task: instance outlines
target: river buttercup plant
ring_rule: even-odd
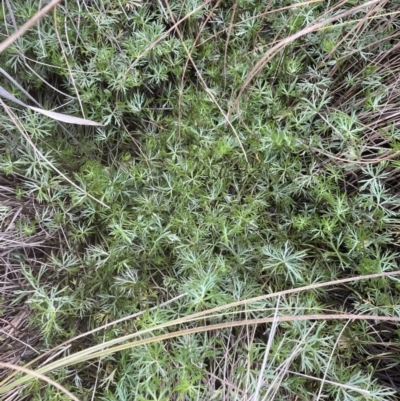
[[[399,5],[394,1],[314,1],[242,0],[212,1],[67,0],[56,5],[0,54],[3,97],[0,140],[1,324],[2,379],[0,392],[5,400],[124,400],[398,400],[399,296],[398,184],[399,172],[398,87]],[[46,6],[38,1],[12,0],[1,7],[1,32],[5,40]],[[52,112],[68,116],[60,121]]]

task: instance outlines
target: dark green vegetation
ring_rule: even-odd
[[[247,75],[272,44],[311,25],[363,3],[356,1],[325,1],[295,6],[293,1],[265,0],[215,1],[200,7],[200,1],[68,0],[1,55],[1,67],[45,108],[104,123],[104,128],[63,125],[34,112],[14,109],[22,126],[41,154],[34,150],[5,112],[0,115],[1,233],[1,272],[4,282],[1,326],[29,306],[29,330],[40,339],[31,344],[41,351],[98,326],[157,305],[180,294],[187,294],[176,302],[74,342],[70,352],[226,303],[300,286],[367,274],[398,270],[399,253],[398,225],[400,164],[399,91],[400,1],[381,1],[289,43],[265,65],[237,98]],[[399,361],[399,329],[396,323],[333,320],[280,323],[275,331],[266,366],[262,365],[271,324],[200,333],[134,348],[55,372],[50,376],[83,400],[141,400],[387,400],[395,397]],[[279,298],[279,315],[295,315],[341,312],[399,317],[399,287],[395,279],[377,278]],[[157,332],[161,333],[213,323],[274,315],[277,298],[244,306],[238,318],[228,313]],[[19,27],[38,11],[38,0],[13,0],[10,10],[3,4],[1,32],[6,36],[14,31],[13,18]],[[34,381],[20,393],[32,393],[31,400],[65,400],[67,396],[40,381]],[[1,85],[23,101],[31,101],[3,75]],[[54,166],[83,190],[76,189],[54,170]],[[104,203],[108,208],[86,196],[85,191]],[[262,385],[259,398],[254,396],[259,380]],[[174,29],[174,23],[191,14]]]

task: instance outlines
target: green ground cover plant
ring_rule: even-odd
[[[322,1],[246,0],[206,1],[72,0],[64,1],[0,54],[2,88],[24,103],[103,124],[99,126],[64,123],[4,99],[0,116],[0,241],[1,273],[0,348],[9,362],[41,374],[62,385],[62,389],[21,372],[4,371],[0,391],[5,400],[67,400],[65,389],[81,400],[398,400],[400,383],[395,377],[399,364],[399,284],[395,273],[399,268],[399,186],[400,170],[399,91],[400,1]],[[0,30],[5,39],[41,9],[40,1],[15,0],[2,2]]]

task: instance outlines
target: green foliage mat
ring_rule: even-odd
[[[42,350],[88,330],[186,293],[179,301],[74,343],[73,351],[185,315],[242,299],[318,282],[398,269],[399,153],[399,68],[397,57],[399,22],[396,2],[382,2],[368,15],[362,10],[289,43],[265,65],[237,99],[244,80],[273,42],[288,37],[311,24],[352,8],[357,2],[318,2],[307,4],[275,0],[212,1],[202,7],[198,1],[68,0],[1,55],[1,66],[44,108],[104,123],[102,128],[63,125],[29,110],[14,111],[40,153],[34,151],[5,112],[0,115],[0,171],[12,181],[18,199],[30,199],[41,206],[16,218],[15,230],[22,239],[44,229],[48,239],[38,256],[13,250],[12,256],[20,260],[18,269],[28,284],[14,293],[14,305],[29,305],[32,330],[40,330]],[[400,385],[393,372],[399,372],[398,325],[388,323],[324,321],[281,323],[277,327],[266,369],[261,368],[270,326],[229,329],[159,342],[57,372],[52,377],[83,400],[115,400],[249,400],[263,371],[261,397],[273,394],[276,400],[344,400],[387,400]],[[399,316],[399,287],[394,279],[381,278],[280,298],[281,314],[323,313],[327,310]],[[1,11],[1,33],[7,35],[35,14],[39,7],[39,1],[15,0]],[[26,390],[33,400],[62,400],[64,395],[36,380]],[[273,316],[276,300],[269,300],[256,306],[267,310],[243,310],[242,318]],[[4,76],[1,85],[27,104],[31,101]],[[273,384],[289,357],[291,366],[280,385]],[[53,170],[53,165],[82,189],[72,186]],[[229,314],[213,318],[213,322],[233,320]],[[87,196],[87,192],[109,207],[105,207]],[[186,327],[209,323],[203,320]]]

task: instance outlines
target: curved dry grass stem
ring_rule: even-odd
[[[377,164],[389,160],[393,159],[400,155],[400,151],[392,153],[389,151],[382,155],[381,157],[372,159],[363,159],[359,160],[355,159],[347,159],[343,157],[336,156],[317,148],[306,144],[303,145],[307,146],[311,150],[338,161],[351,164],[368,165]],[[326,119],[324,115],[320,113],[318,113],[319,116],[326,124],[330,126],[333,131],[339,131],[328,119]]]
[[[317,323],[315,321],[296,345],[293,350],[288,356],[275,370],[275,376],[264,395],[263,400],[257,399],[250,401],[272,401],[276,395],[281,384],[283,380],[287,373],[290,366],[293,361],[300,353],[303,345],[306,341],[309,335],[311,334]]]
[[[265,349],[263,360],[260,371],[255,391],[251,398],[251,400],[257,401],[259,398],[259,394],[263,385],[263,376],[266,368],[268,357],[270,353],[273,342],[278,324],[278,318],[279,308],[280,296],[278,296],[274,313],[274,317],[266,346],[266,351]]]
[[[161,304],[151,308],[149,310],[141,311],[111,322],[105,324],[87,332],[81,334],[66,341],[47,351],[27,364],[26,366],[30,366],[46,356],[51,354],[56,351],[61,349],[63,352],[63,347],[68,346],[75,341],[79,339],[95,333],[99,331],[113,326],[119,323],[136,318],[146,313],[146,312],[153,311],[166,306],[188,295],[184,293],[169,300]],[[50,357],[51,360],[54,357]],[[0,381],[0,387],[2,384]]]
[[[174,332],[151,337],[126,343],[110,348],[102,349],[93,353],[89,353],[85,350],[78,353],[54,362],[39,369],[37,371],[41,373],[46,373],[61,368],[101,357],[107,356],[123,350],[162,341],[187,335],[195,334],[235,327],[248,326],[269,323],[277,322],[310,321],[315,320],[319,321],[338,320],[366,320],[381,321],[400,322],[400,317],[393,317],[374,315],[336,314],[317,314],[313,315],[280,316],[227,322],[181,330]],[[27,382],[27,379],[21,378],[1,389],[0,387],[0,395],[5,389],[9,390],[20,384]],[[135,333],[138,337],[143,332]]]
[[[4,109],[10,118],[16,126],[25,139],[29,144],[37,155],[47,163],[56,172],[65,180],[75,188],[90,198],[104,207],[110,210],[110,207],[100,200],[99,200],[80,187],[72,181],[66,176],[45,157],[37,148],[23,128],[18,121],[17,117],[13,113],[9,107],[0,99],[0,105],[2,105]],[[32,107],[33,110],[38,109]]]
[[[336,43],[325,58],[324,58],[323,62],[325,62],[334,54],[341,44],[345,43],[346,39],[350,37],[353,33],[353,38],[360,37],[362,32],[364,32],[366,27],[364,22],[371,19],[376,17],[370,14],[374,14],[374,8],[367,11],[366,16],[356,21],[350,21],[353,22],[357,22],[357,25],[354,27]],[[350,47],[353,39],[351,39],[347,47]],[[379,17],[383,17],[383,14],[380,14]],[[336,24],[339,25],[346,25],[345,24]],[[383,2],[387,4],[387,1]],[[357,45],[354,47],[357,48]]]
[[[230,120],[229,114],[224,112],[223,108],[219,104],[217,100],[205,81],[202,75],[194,61],[191,54],[191,50],[189,50],[184,41],[182,33],[176,27],[176,30],[181,40],[182,45],[186,52],[189,60],[193,66],[202,84],[204,89],[218,109],[233,132],[237,140],[247,163],[249,163],[248,157],[241,140],[239,134],[235,128]],[[178,27],[178,23],[175,23],[174,26]]]
[[[58,383],[44,375],[33,370],[27,369],[27,368],[16,365],[13,364],[0,362],[0,367],[2,367],[25,373],[30,376],[37,378],[46,382],[57,388],[70,398],[75,401],[80,401],[79,399]]]
[[[301,37],[318,30],[342,18],[344,18],[368,7],[377,4],[383,0],[372,0],[364,4],[355,7],[318,23],[314,23],[286,38],[280,41],[265,53],[252,69],[247,76],[240,89],[234,104],[234,108],[239,109],[239,103],[244,91],[257,74],[260,72],[271,59],[288,45]]]
[[[282,11],[289,10],[293,8],[300,7],[311,4],[315,3],[319,3],[324,0],[310,0],[307,1],[286,6],[263,12],[263,13],[243,19],[238,22],[228,26],[228,27],[222,29],[216,33],[210,36],[206,39],[199,43],[200,46],[215,38],[225,32],[231,29],[247,22],[251,21],[260,17],[264,17],[271,14],[275,14]]]
[[[371,393],[370,391],[366,390],[353,386],[348,385],[333,381],[325,379],[325,377],[322,379],[318,377],[313,376],[300,373],[301,372],[296,372],[289,370],[286,372],[302,377],[307,378],[321,382],[321,386],[325,383],[329,384],[359,393],[363,395],[370,395]]]
[[[124,75],[124,79],[127,75],[142,57],[143,57],[150,51],[160,42],[164,39],[172,32],[183,22],[198,11],[205,7],[207,4],[211,3],[212,0],[207,0],[204,2],[199,6],[187,14],[182,18],[178,21],[162,35],[157,39],[150,44],[147,49],[146,49],[140,54],[136,58],[130,66],[129,66]]]
[[[181,127],[182,105],[182,98],[184,85],[185,75],[190,61],[189,57],[185,63],[182,74],[180,85],[181,90],[179,91],[178,112],[178,131],[179,139],[181,136]],[[199,40],[201,36],[202,31],[218,6],[221,0],[218,0],[214,6],[209,14],[203,22],[195,39],[192,45],[190,51],[191,55],[197,45]],[[177,24],[170,7],[168,0],[166,2],[166,4],[169,12],[169,16],[174,24]],[[182,38],[182,34],[179,30],[179,25],[176,26],[176,31],[180,37],[182,41],[183,46],[185,46],[184,41]],[[168,16],[165,11],[160,2],[160,4],[166,16]]]
[[[343,334],[348,326],[352,320],[348,320],[341,330],[335,341],[335,343],[330,354],[324,374],[321,380],[321,385],[320,385],[316,401],[320,401],[322,397],[322,391],[325,383],[329,383],[329,379],[328,381],[327,378],[329,372],[328,368],[330,365],[334,356],[334,352],[338,347]]]
[[[106,356],[118,351],[155,342],[191,334],[234,327],[256,325],[265,323],[280,322],[319,320],[374,320],[400,322],[400,317],[375,316],[367,315],[343,314],[318,314],[270,317],[257,319],[234,321],[187,329],[143,339],[114,346],[115,345],[152,332],[191,321],[198,320],[222,310],[270,298],[307,291],[334,285],[374,278],[384,277],[388,277],[400,274],[399,269],[398,271],[386,272],[354,277],[322,283],[312,284],[298,288],[291,289],[235,302],[208,310],[200,312],[159,325],[100,344],[91,347],[39,368],[37,372],[42,373],[46,373],[57,369],[100,357]],[[25,377],[12,381],[12,376],[10,376],[0,383],[0,394],[10,390],[29,381],[29,378]]]
[[[174,332],[139,340],[103,350],[78,358],[73,358],[65,364],[58,366],[58,360],[50,370],[48,366],[38,370],[46,372],[61,367],[68,366],[71,364],[80,363],[88,360],[106,356],[116,352],[135,347],[161,341],[186,335],[235,327],[257,325],[267,323],[273,323],[275,319],[279,322],[307,321],[316,320],[324,321],[325,320],[370,320],[381,321],[400,322],[400,317],[393,317],[373,315],[339,314],[318,314],[314,315],[307,315],[285,316],[262,318],[227,322],[181,330]]]
[[[54,24],[55,30],[59,43],[62,55],[67,66],[70,78],[76,94],[80,107],[83,117],[85,116],[83,105],[79,95],[79,92],[76,85],[74,77],[72,73],[72,72],[64,46],[63,42],[61,39],[60,34],[58,30],[57,23],[57,19],[56,10],[54,10]]]
[[[54,0],[46,6],[36,14],[28,21],[16,32],[10,36],[0,44],[0,53],[4,51],[8,47],[21,36],[41,19],[45,15],[54,8],[54,7],[63,0]]]

